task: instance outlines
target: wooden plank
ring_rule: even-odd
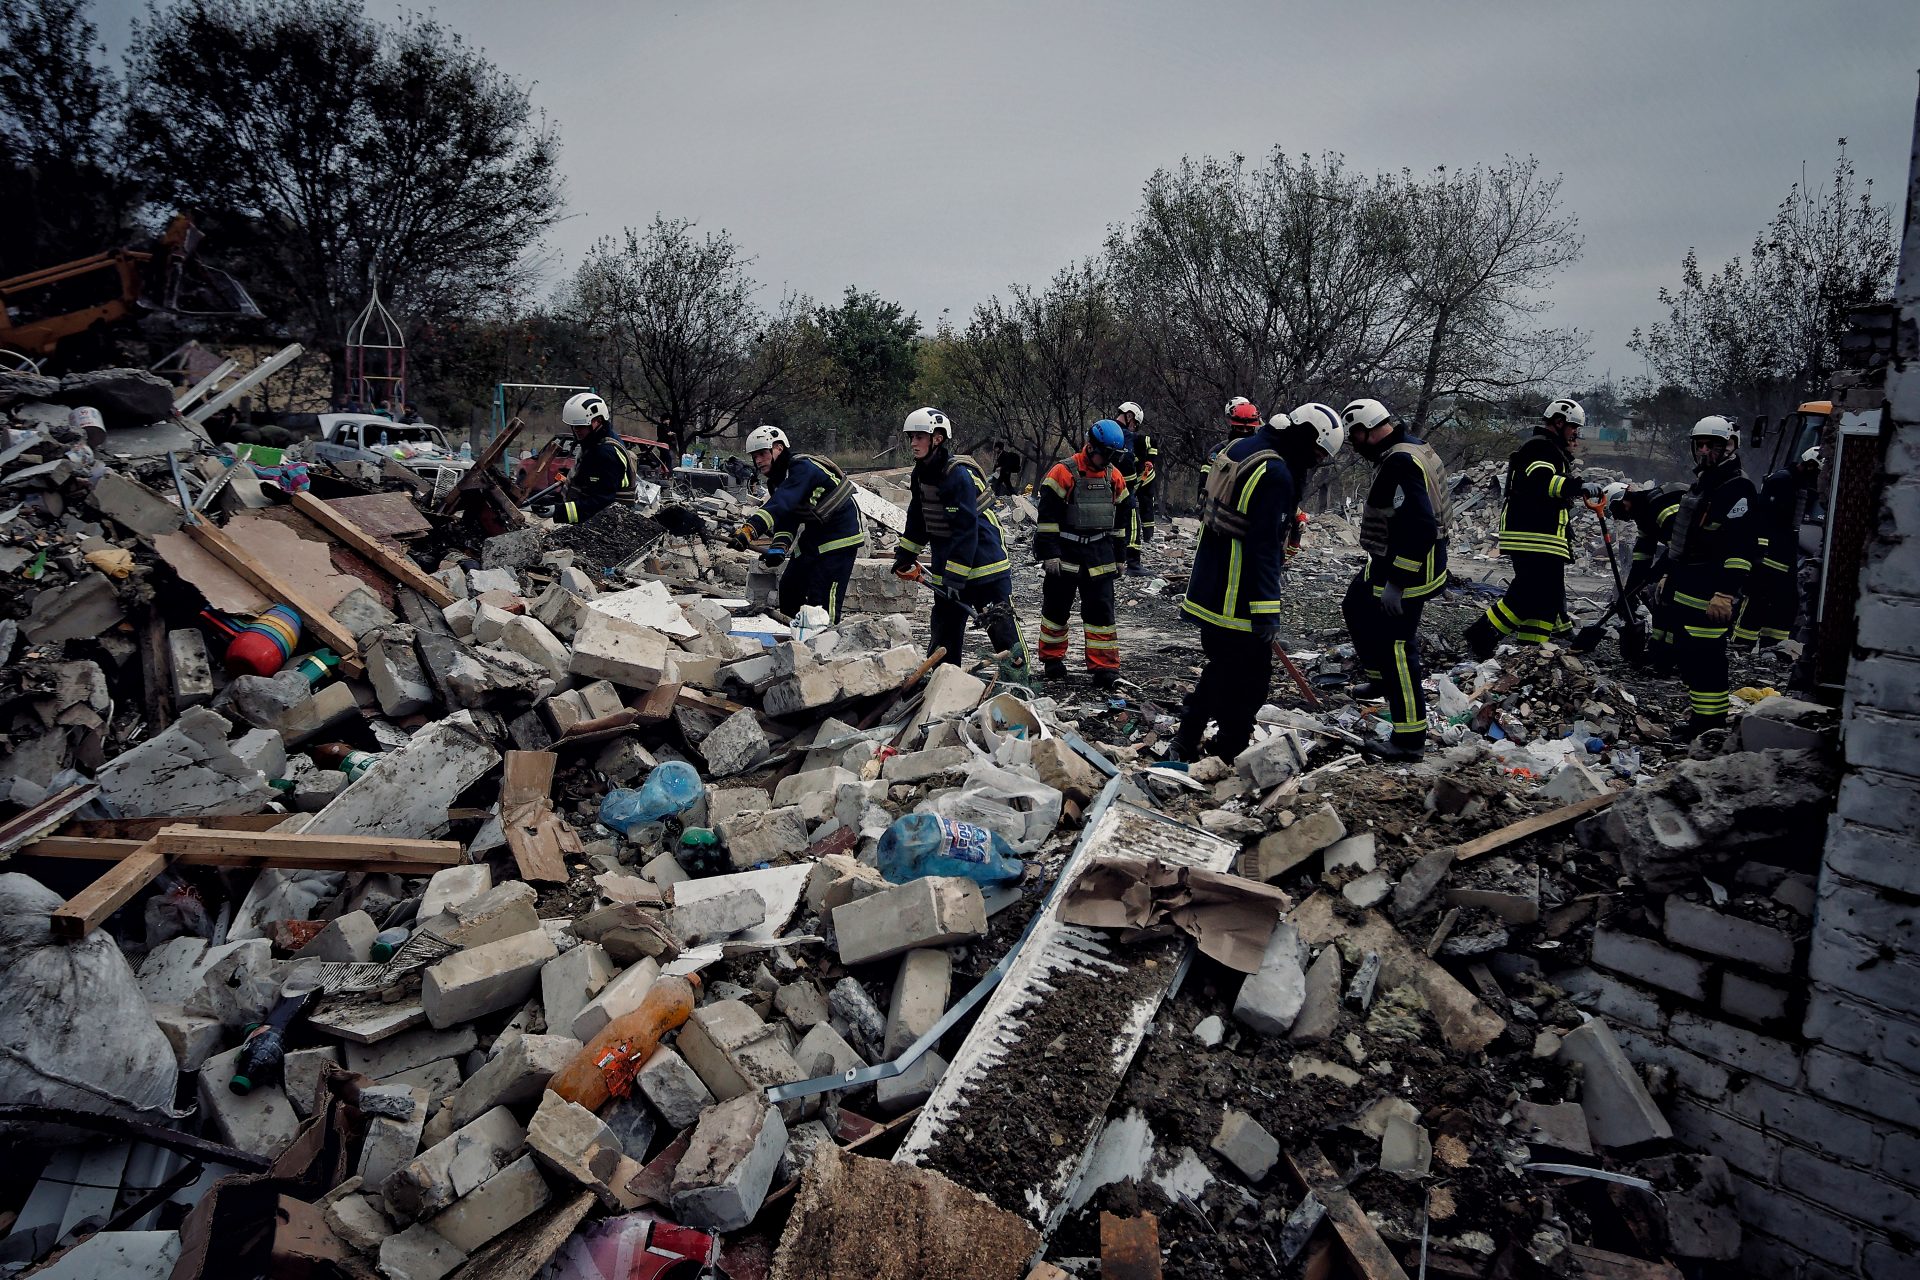
[[[395,491],[371,494],[352,494],[324,499],[327,506],[385,544],[396,550],[404,550],[405,541],[432,532],[433,526],[408,496]]]
[[[275,601],[286,604],[300,615],[305,628],[341,656],[340,670],[349,677],[358,678],[365,673],[354,636],[313,599],[293,586],[239,545],[224,531],[203,520],[183,526],[195,542],[252,585]]]
[[[293,494],[293,506],[330,534],[350,546],[400,583],[411,588],[443,609],[454,603],[456,598],[443,583],[424,572],[406,556],[396,552],[327,504],[309,493]]]
[[[178,815],[94,819],[76,819],[65,824],[58,833],[63,837],[86,837],[138,843],[152,838],[164,827],[184,824],[187,820]],[[290,815],[283,813],[261,813],[241,815],[194,816],[190,825],[207,830],[270,831],[288,821]]]
[[[1640,1259],[1583,1245],[1569,1245],[1569,1253],[1579,1275],[1589,1280],[1683,1280],[1682,1272],[1670,1263]]]
[[[156,841],[148,841],[138,846],[105,873],[51,914],[50,927],[56,937],[71,940],[82,938],[124,905],[165,870],[169,860]]]
[[[1122,1217],[1103,1211],[1099,1220],[1102,1280],[1160,1280],[1162,1273],[1157,1216],[1148,1211],[1134,1217]]]
[[[1454,861],[1464,861],[1507,846],[1526,838],[1547,831],[1608,807],[1621,798],[1627,792],[1610,792],[1526,818],[1461,844],[1456,850]]]
[[[174,855],[211,854],[257,860],[269,865],[287,865],[287,859],[300,859],[310,864],[324,861],[343,868],[423,874],[461,863],[464,850],[460,842],[347,835],[311,835],[275,832],[206,831],[188,823],[163,828],[155,838],[161,848]]]
[[[482,451],[472,467],[453,487],[442,501],[438,510],[439,515],[450,516],[458,510],[462,494],[482,487],[488,472],[493,468],[524,427],[524,421],[516,416],[508,421],[501,433]]]
[[[500,801],[503,808],[511,808],[550,800],[557,758],[552,752],[543,751],[507,750],[503,758],[503,779],[500,791]]]
[[[551,791],[557,757],[551,752],[509,750],[504,755],[504,772],[500,795],[504,834],[522,878],[530,882],[566,883],[568,877],[565,855],[584,853],[580,839],[552,808]]]
[[[173,862],[185,866],[257,869],[270,866],[286,870],[333,870],[426,874],[452,864],[443,860],[425,861],[412,854],[399,860],[384,851],[384,845],[375,844],[364,850],[330,850],[256,852],[241,848],[196,848],[174,855]],[[118,861],[141,848],[141,840],[66,836],[50,836],[29,844],[18,851],[19,856],[89,861]]]
[[[1405,1272],[1358,1202],[1341,1184],[1338,1173],[1317,1146],[1310,1144],[1301,1151],[1283,1153],[1296,1181],[1316,1193],[1357,1276],[1364,1280],[1408,1280]]]
[[[7,856],[26,843],[63,825],[71,815],[94,799],[98,793],[98,787],[91,782],[69,787],[45,799],[38,804],[0,823],[0,858]]]

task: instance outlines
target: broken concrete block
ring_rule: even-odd
[[[954,663],[944,663],[934,669],[926,682],[922,704],[914,719],[921,724],[966,714],[976,708],[985,696],[986,684]]]
[[[491,870],[484,862],[445,867],[434,873],[427,885],[418,912],[418,920],[430,920],[456,905],[478,898],[493,887]]]
[[[435,1143],[388,1178],[380,1187],[390,1213],[402,1222],[432,1216],[483,1184],[520,1153],[527,1134],[506,1107],[496,1107]]]
[[[727,938],[763,923],[766,918],[767,907],[765,899],[752,887],[743,886],[672,907],[661,915],[660,922],[685,948]]]
[[[801,981],[782,985],[774,994],[774,1009],[799,1031],[803,1032],[818,1024],[828,1020],[830,1013],[826,996],[814,982]]]
[[[556,946],[545,931],[537,929],[459,952],[428,967],[422,981],[421,1002],[431,1026],[442,1029],[521,1004],[531,995],[538,982],[541,967],[558,954]]]
[[[718,778],[733,776],[751,769],[766,759],[771,751],[770,744],[754,713],[748,709],[742,709],[726,718],[701,741],[699,749],[711,776]]]
[[[1297,1043],[1311,1043],[1325,1040],[1338,1024],[1342,978],[1340,957],[1337,946],[1324,947],[1306,972],[1304,999],[1288,1033],[1288,1039]]]
[[[399,619],[363,584],[355,587],[329,610],[330,616],[357,639],[371,631],[395,624]]]
[[[1363,874],[1374,871],[1377,866],[1376,838],[1370,831],[1342,839],[1327,848],[1323,856],[1323,874],[1328,875],[1342,871]]]
[[[726,843],[732,866],[737,870],[748,870],[762,863],[790,863],[805,853],[808,846],[806,823],[799,808],[795,806],[768,808],[763,793],[756,793],[762,796],[761,809],[739,813],[722,821],[715,819],[715,829]]]
[[[1540,1104],[1522,1100],[1514,1106],[1516,1134],[1528,1143],[1558,1152],[1587,1156],[1594,1155],[1585,1114],[1578,1102]]]
[[[831,795],[836,794],[841,786],[860,782],[858,776],[840,767],[830,766],[797,773],[780,780],[773,793],[772,804],[777,807],[798,804],[805,795],[812,792],[824,791]]]
[[[672,1130],[682,1130],[696,1123],[702,1110],[712,1105],[715,1099],[703,1080],[674,1049],[663,1047],[651,1056],[636,1075],[636,1087]]]
[[[357,1173],[366,1186],[378,1188],[418,1154],[423,1130],[429,1114],[423,1090],[414,1093],[416,1104],[404,1117],[378,1116],[369,1119]]]
[[[946,1012],[951,988],[951,955],[943,949],[923,948],[910,951],[903,956],[895,976],[885,1026],[883,1056],[888,1059],[895,1058],[934,1026]]]
[[[463,711],[417,730],[402,745],[382,756],[331,804],[307,820],[301,832],[310,835],[358,835],[376,838],[431,838],[447,824],[447,811],[463,791],[498,766],[501,757],[469,712]]]
[[[424,1224],[416,1223],[381,1243],[378,1250],[380,1272],[390,1280],[441,1280],[465,1264],[468,1255]]]
[[[1263,792],[1280,784],[1304,770],[1306,753],[1293,729],[1282,728],[1258,742],[1252,744],[1238,755],[1233,762],[1235,772]]]
[[[318,1203],[328,1227],[343,1241],[363,1254],[377,1255],[385,1241],[396,1233],[396,1227],[376,1197],[355,1191],[340,1194],[341,1188],[337,1188]],[[354,1177],[341,1184],[342,1187],[363,1185],[363,1179]]]
[[[721,1232],[736,1231],[748,1225],[759,1212],[787,1143],[786,1125],[778,1111],[769,1107],[762,1095],[754,1093],[723,1102],[704,1112],[694,1130],[688,1150],[675,1169],[670,1187],[671,1203],[678,1219],[689,1225]]]
[[[354,911],[335,918],[296,953],[299,959],[313,959],[331,963],[369,963],[372,944],[379,931],[378,924],[364,911]]]
[[[1382,1137],[1379,1166],[1382,1171],[1412,1178],[1424,1177],[1430,1170],[1433,1152],[1430,1137],[1422,1126],[1396,1115],[1388,1118]]]
[[[484,570],[500,569],[515,570],[539,564],[544,550],[545,533],[536,525],[527,525],[486,539],[482,545],[481,563]]]
[[[184,516],[180,507],[146,485],[112,470],[107,470],[100,476],[87,500],[94,508],[132,533],[154,537],[182,527]]]
[[[644,690],[654,688],[664,677],[668,651],[672,647],[667,635],[591,608],[574,632],[569,670],[572,674],[593,679],[606,679],[627,688]]]
[[[273,723],[288,746],[296,747],[348,721],[360,719],[360,709],[351,686],[342,681],[321,687],[301,698]]]
[[[882,767],[882,778],[891,783],[915,783],[944,774],[963,773],[974,757],[972,749],[964,745],[953,745],[900,754],[888,759]]]
[[[242,1046],[208,1058],[198,1072],[197,1089],[200,1106],[220,1141],[244,1151],[270,1158],[277,1157],[297,1136],[299,1119],[280,1084],[258,1083],[245,1095],[236,1094],[228,1087],[236,1069]]]
[[[1646,1089],[1604,1019],[1593,1019],[1565,1036],[1556,1060],[1581,1066],[1583,1073],[1580,1101],[1592,1140],[1606,1147],[1628,1147],[1642,1142],[1672,1138],[1672,1129]]]
[[[587,1162],[588,1151],[597,1145],[623,1149],[612,1128],[590,1110],[549,1091],[543,1094],[527,1129],[527,1147],[546,1169],[581,1185],[592,1186],[596,1180]]]
[[[1551,774],[1540,793],[1543,798],[1561,805],[1568,805],[1606,793],[1609,789],[1603,776],[1585,764],[1577,761],[1570,761]]]
[[[594,942],[581,942],[558,955],[542,969],[540,982],[542,1006],[548,1027],[571,1029],[579,1012],[615,978],[619,971],[601,945]]]
[[[1752,707],[1738,722],[1737,734],[1741,751],[1760,751],[1770,749],[1793,750],[1820,750],[1833,740],[1838,717],[1832,708],[1777,694],[1763,699]]]
[[[470,599],[459,599],[442,609],[442,617],[451,633],[458,638],[468,638],[473,636],[479,609],[478,603]]]
[[[1332,807],[1327,805],[1297,820],[1291,825],[1263,836],[1252,853],[1242,855],[1239,864],[1240,873],[1250,878],[1269,881],[1277,878],[1315,854],[1345,837],[1346,828]]]
[[[104,764],[97,775],[102,803],[113,813],[132,815],[163,814],[176,817],[252,814],[262,811],[276,795],[263,777],[230,749],[227,739],[232,727],[229,721],[203,706],[188,709],[168,728]]]
[[[1306,950],[1295,927],[1284,919],[1276,924],[1262,958],[1260,970],[1244,979],[1232,1010],[1234,1018],[1254,1031],[1267,1035],[1283,1035],[1289,1031],[1302,1009],[1306,998]]]
[[[168,649],[175,707],[181,709],[202,705],[211,700],[215,691],[211,664],[203,635],[198,629],[177,629],[168,632]]]
[[[534,906],[538,896],[532,886],[521,880],[496,885],[478,896],[450,906],[445,916],[433,922],[436,932],[447,941],[464,948],[470,948],[528,932],[542,927]]]
[[[469,1254],[546,1205],[552,1199],[550,1190],[531,1153],[512,1162],[426,1223],[435,1233]]]
[[[449,1104],[455,1126],[466,1125],[497,1106],[514,1106],[540,1096],[552,1076],[567,1066],[581,1052],[582,1042],[569,1036],[550,1034],[533,1035],[521,1034],[472,1075],[453,1093]]]
[[[929,1050],[899,1075],[883,1079],[876,1084],[876,1105],[887,1114],[896,1115],[926,1103],[949,1064],[939,1053]]]
[[[443,1031],[426,1028],[406,1031],[375,1043],[368,1044],[349,1042],[345,1044],[346,1064],[349,1070],[380,1080],[447,1058],[455,1058],[471,1052],[477,1046],[477,1035],[473,1028],[462,1026]]]
[[[36,644],[85,639],[105,635],[125,619],[112,583],[100,573],[86,571],[68,585],[41,589],[33,596],[28,617],[20,626],[29,642]]]
[[[296,812],[309,813],[318,812],[345,790],[350,781],[346,774],[332,769],[311,769],[300,774],[294,781],[291,806]]]
[[[838,670],[832,667],[815,665],[806,667],[771,684],[763,695],[762,705],[768,715],[778,717],[789,716],[826,707],[842,699],[843,692]]]
[[[979,886],[971,880],[955,877],[925,877],[845,904],[833,909],[832,919],[842,963],[852,965],[887,958],[920,947],[933,947],[984,935],[987,929],[985,906]]]
[[[792,1052],[805,1078],[838,1074],[867,1065],[866,1060],[827,1022],[821,1022],[809,1030]]]
[[[749,1092],[806,1078],[776,1027],[765,1024],[749,1005],[737,1000],[721,1000],[697,1008],[682,1029],[677,1040],[677,1050],[717,1099],[723,1102]]]
[[[434,687],[414,648],[411,638],[384,637],[363,648],[368,677],[373,686],[382,712],[390,717],[401,718],[429,711],[435,704]]]
[[[174,1050],[178,1069],[182,1072],[197,1072],[209,1057],[219,1052],[225,1040],[224,1027],[217,1019],[189,1013],[179,1005],[152,1006],[155,1023]]]
[[[563,680],[570,674],[573,655],[552,631],[535,617],[511,617],[501,629],[499,642],[502,646],[539,664],[556,680]]]
[[[1032,742],[1031,763],[1042,783],[1055,789],[1084,808],[1101,789],[1102,782],[1091,763],[1061,739],[1049,737]]]
[[[1393,888],[1393,883],[1385,871],[1371,871],[1347,883],[1341,890],[1343,898],[1355,907],[1363,909],[1375,906],[1385,900]]]
[[[661,973],[658,960],[644,956],[610,980],[601,991],[585,1004],[567,1025],[574,1037],[583,1044],[589,1042],[613,1020],[638,1008]]]
[[[1235,1167],[1250,1182],[1256,1183],[1263,1179],[1278,1159],[1280,1152],[1278,1140],[1246,1112],[1230,1108],[1223,1115],[1220,1129],[1210,1145],[1212,1150]]]

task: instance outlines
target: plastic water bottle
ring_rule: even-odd
[[[375,962],[384,962],[390,959],[398,949],[408,941],[411,935],[409,929],[403,925],[382,930],[377,935],[370,947],[370,959]]]
[[[961,876],[986,886],[1019,880],[1024,874],[1024,864],[1000,835],[977,825],[922,813],[904,815],[891,824],[878,843],[877,866],[890,883],[903,884],[927,876]]]
[[[662,820],[686,812],[704,797],[704,785],[695,769],[683,761],[670,761],[653,769],[640,789],[615,789],[603,798],[599,812],[600,823],[624,834],[634,827]]]
[[[684,1024],[693,1010],[701,984],[697,975],[660,977],[648,988],[637,1008],[613,1020],[596,1035],[566,1067],[552,1077],[546,1088],[563,1098],[597,1112],[612,1099],[630,1095],[636,1073],[654,1053],[663,1036]]]

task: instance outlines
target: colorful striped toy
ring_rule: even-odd
[[[225,656],[227,670],[239,673],[272,676],[285,666],[300,639],[303,627],[299,615],[287,605],[275,605],[246,623],[240,623],[209,608],[202,611],[201,618],[230,640]]]

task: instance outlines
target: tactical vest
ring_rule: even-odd
[[[853,501],[855,496],[855,485],[830,462],[822,459],[806,456],[806,460],[811,462],[837,483],[823,492],[817,488],[810,496],[807,508],[800,518],[806,522],[820,522],[831,518]]]
[[[1381,461],[1400,453],[1413,457],[1421,469],[1429,498],[1438,526],[1437,540],[1448,540],[1450,527],[1450,496],[1445,487],[1443,464],[1437,452],[1424,442],[1417,444],[1403,441],[1387,450]],[[1359,538],[1360,547],[1375,556],[1389,556],[1389,526],[1394,507],[1381,507],[1368,503],[1363,509]]]
[[[1229,460],[1223,452],[1215,456],[1208,474],[1201,515],[1203,527],[1222,536],[1243,540],[1248,536],[1251,526],[1248,514],[1236,510],[1237,495],[1245,482],[1263,463],[1280,461],[1278,452],[1262,448],[1236,461]]]
[[[1078,533],[1110,533],[1115,526],[1116,506],[1111,472],[1104,472],[1098,475],[1077,474],[1067,521],[1069,528]]]
[[[940,484],[929,480],[922,480],[917,484],[922,501],[922,513],[929,539],[945,539],[951,537],[954,532]],[[960,455],[950,458],[944,475],[951,475],[956,467],[964,466],[978,473],[979,467],[969,455]]]

